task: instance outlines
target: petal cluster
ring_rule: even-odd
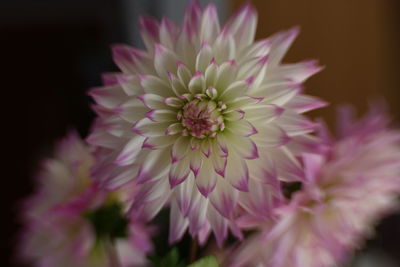
[[[388,118],[383,114],[375,110],[359,121],[353,120],[347,111],[340,119],[340,138],[336,141],[325,137],[325,144],[329,144],[325,154],[313,154],[307,153],[303,155],[303,161],[306,177],[301,190],[293,194],[293,198],[286,204],[282,205],[274,211],[276,215],[275,221],[246,219],[260,226],[260,232],[255,234],[241,245],[236,251],[232,266],[246,266],[258,264],[265,266],[334,266],[347,260],[353,250],[358,249],[365,239],[372,234],[374,226],[381,217],[394,210],[399,203],[397,197],[400,191],[400,132],[388,128]]]
[[[37,193],[25,201],[22,212],[25,228],[21,236],[20,253],[22,260],[38,266],[116,266],[114,262],[118,259],[118,266],[132,266],[132,264],[142,264],[146,263],[145,254],[153,248],[150,239],[151,229],[141,221],[129,222],[124,215],[124,207],[129,208],[129,200],[126,196],[132,194],[133,188],[122,188],[117,191],[105,191],[90,177],[89,172],[95,160],[90,150],[74,131],[61,141],[58,146],[54,158],[46,160],[42,170],[38,177]],[[109,214],[113,216],[107,218],[107,222],[99,221]]]
[[[144,185],[135,202],[135,209],[147,210],[152,209],[145,217],[151,220],[171,196],[174,215],[170,224],[184,230],[188,224],[191,234],[204,236],[212,229],[221,243],[234,216],[234,211],[240,201],[240,192],[248,192],[251,178],[264,182],[269,179],[279,179],[287,181],[301,180],[304,176],[298,156],[300,152],[315,149],[316,139],[308,134],[317,126],[301,113],[326,105],[322,100],[302,94],[302,82],[321,69],[314,60],[292,64],[281,64],[281,60],[298,33],[297,27],[263,40],[254,41],[257,21],[257,14],[251,6],[245,5],[221,28],[215,7],[212,3],[203,9],[196,3],[192,3],[187,9],[183,24],[180,28],[165,18],[160,22],[147,17],[141,18],[141,34],[147,50],[141,50],[125,45],[114,45],[112,57],[122,72],[103,75],[105,86],[92,89],[90,93],[96,102],[94,109],[100,117],[87,141],[93,145],[111,150],[107,157],[96,164],[94,176],[101,176],[100,180],[112,188],[131,180]],[[171,235],[171,240],[178,240],[185,231],[181,231]]]

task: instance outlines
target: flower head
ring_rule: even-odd
[[[130,222],[126,215],[126,210],[129,206],[127,195],[132,193],[132,186],[128,189],[121,188],[117,191],[105,191],[89,175],[89,169],[93,166],[94,159],[89,149],[75,133],[71,134],[61,141],[56,152],[56,157],[46,161],[43,169],[39,176],[39,182],[38,191],[26,201],[23,212],[25,227],[21,241],[21,256],[24,260],[32,262],[37,266],[113,266],[116,260],[120,261],[118,266],[132,266],[132,264],[141,264],[145,262],[144,254],[150,251],[152,247],[149,237],[151,230],[140,221]]]
[[[298,29],[294,28],[254,43],[257,15],[251,6],[245,4],[221,29],[215,7],[212,3],[203,9],[196,3],[192,3],[187,9],[182,27],[177,27],[165,17],[160,23],[148,17],[141,19],[141,32],[146,48],[145,52],[125,45],[113,46],[113,56],[122,73],[104,75],[105,86],[93,89],[90,93],[98,104],[94,107],[99,116],[101,127],[96,127],[87,140],[92,144],[113,150],[108,161],[99,163],[96,169],[112,164],[119,165],[118,171],[108,172],[108,177],[102,177],[110,187],[133,178],[138,183],[145,183],[143,195],[139,200],[144,205],[162,206],[168,196],[172,195],[182,216],[193,224],[192,212],[202,206],[206,213],[193,229],[193,233],[208,232],[202,229],[213,228],[222,241],[238,200],[239,192],[248,192],[250,176],[263,180],[267,175],[286,180],[299,180],[303,175],[301,166],[296,157],[300,150],[309,149],[315,145],[315,140],[307,134],[314,130],[315,125],[300,113],[326,105],[322,100],[302,94],[302,81],[322,69],[313,60],[292,64],[281,64],[280,61],[298,33]]]
[[[373,231],[374,224],[384,215],[392,211],[399,204],[397,198],[400,191],[400,132],[387,127],[389,119],[381,111],[373,110],[361,120],[355,122],[347,111],[341,118],[339,137],[337,141],[326,137],[324,144],[330,144],[324,154],[313,154],[307,153],[303,155],[306,177],[301,189],[294,193],[288,204],[275,209],[276,220],[258,220],[253,217],[245,221],[257,224],[261,232],[248,239],[233,255],[238,256],[232,261],[232,266],[246,266],[259,263],[263,266],[335,266],[347,259],[353,250],[359,248],[362,243]]]

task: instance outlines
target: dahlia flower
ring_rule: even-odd
[[[290,202],[275,209],[276,219],[272,220],[257,221],[255,217],[242,219],[247,223],[251,222],[253,226],[258,224],[260,231],[252,236],[237,248],[232,254],[231,266],[254,266],[258,264],[262,266],[313,266],[317,267],[332,266],[337,266],[348,258],[351,252],[361,246],[363,241],[373,233],[373,226],[383,215],[393,211],[395,207],[399,205],[398,198],[400,191],[400,132],[387,128],[388,120],[386,116],[375,110],[359,121],[352,120],[349,112],[345,112],[340,119],[339,139],[335,142],[325,134],[325,144],[330,144],[326,153],[320,154],[305,153],[303,156],[306,178],[300,191],[295,192]]]
[[[89,169],[93,166],[94,159],[88,148],[74,132],[61,141],[56,152],[55,158],[46,161],[43,169],[38,178],[39,182],[38,190],[35,195],[25,201],[23,212],[25,227],[21,240],[21,259],[37,266],[126,266],[130,266],[145,263],[145,253],[152,249],[150,238],[151,229],[139,221],[130,222],[124,214],[129,204],[127,196],[133,193],[132,187],[111,192],[102,190],[99,186],[89,175]]]
[[[171,223],[178,231],[171,230],[171,240],[178,240],[188,225],[192,235],[200,235],[202,240],[212,228],[220,243],[225,237],[239,199],[240,192],[249,192],[249,180],[254,178],[262,181],[272,176],[287,181],[303,179],[303,172],[297,157],[302,150],[309,150],[315,147],[314,137],[310,136],[316,125],[301,113],[326,105],[322,100],[302,94],[302,82],[321,69],[313,59],[295,64],[281,64],[281,60],[298,33],[298,27],[259,41],[254,42],[257,20],[256,11],[249,5],[243,6],[221,29],[215,7],[212,3],[203,9],[196,3],[191,3],[187,9],[182,27],[178,27],[165,18],[160,22],[144,16],[140,21],[142,37],[147,50],[141,50],[125,45],[113,45],[113,59],[122,72],[104,75],[104,87],[94,88],[90,92],[96,103],[94,109],[99,117],[97,125],[87,140],[91,144],[109,149],[109,155],[94,167],[95,172],[108,187],[115,187],[133,179],[144,186],[135,201],[135,209],[143,209],[146,219],[151,219],[169,198],[172,204]]]

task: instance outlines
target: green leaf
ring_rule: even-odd
[[[175,247],[169,251],[164,257],[160,258],[156,256],[150,257],[151,262],[152,260],[153,266],[162,267],[183,267],[185,266],[183,262],[180,261],[179,257],[179,253],[177,248]]]
[[[217,261],[215,257],[215,256],[210,255],[205,257],[204,257],[200,259],[192,264],[191,264],[187,267],[217,267],[219,266]]]

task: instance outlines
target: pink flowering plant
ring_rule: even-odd
[[[300,31],[296,27],[261,40],[254,41],[258,15],[252,6],[244,5],[221,27],[214,4],[202,7],[194,1],[187,8],[182,26],[177,26],[165,17],[160,21],[145,16],[140,19],[141,33],[145,46],[145,51],[122,44],[112,46],[113,59],[121,72],[103,74],[103,86],[91,89],[89,93],[95,101],[93,108],[97,117],[85,142],[75,133],[70,133],[58,146],[53,158],[45,161],[39,174],[37,192],[23,203],[23,220],[26,226],[22,234],[19,250],[21,258],[38,266],[180,266],[257,266],[289,267],[296,266],[337,266],[345,262],[372,232],[379,219],[396,208],[400,187],[400,131],[390,128],[388,116],[380,109],[373,107],[368,115],[357,122],[348,109],[343,109],[337,136],[333,137],[321,121],[316,122],[303,114],[308,111],[325,106],[326,101],[304,94],[303,81],[323,69],[314,59],[290,64],[280,62]]]

